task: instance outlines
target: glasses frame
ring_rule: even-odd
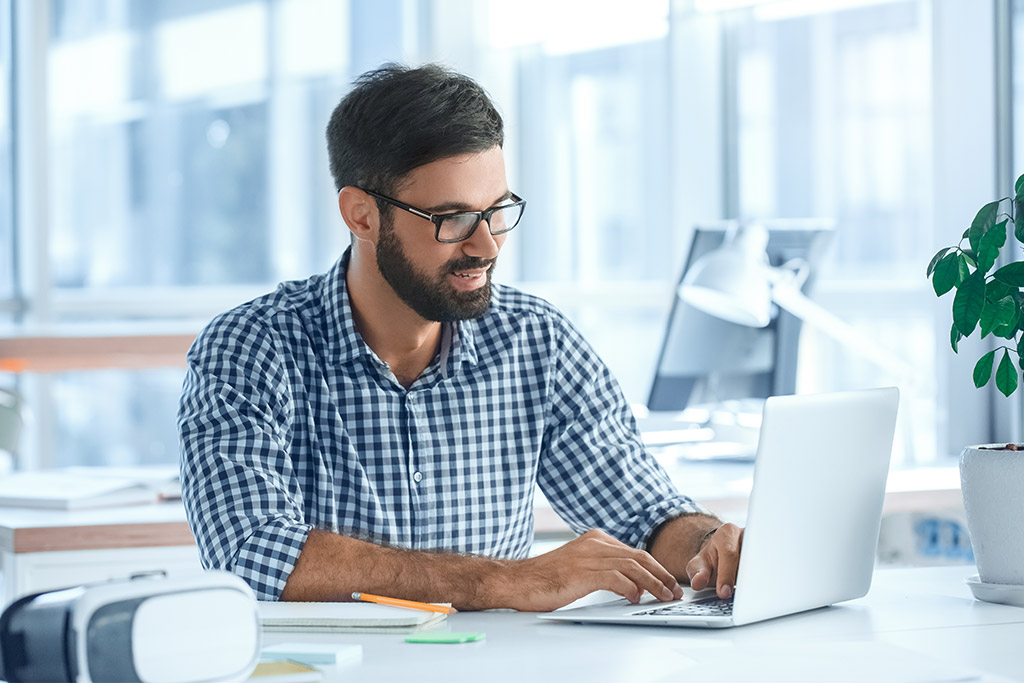
[[[526,201],[514,193],[510,193],[511,203],[504,204],[480,211],[462,211],[439,214],[434,214],[382,194],[362,188],[357,188],[369,195],[414,215],[432,222],[435,227],[435,241],[442,243],[457,243],[470,239],[482,221],[487,221],[488,230],[492,236],[508,233],[518,225],[525,210]],[[477,220],[464,237],[456,239],[441,239],[440,234],[441,225],[445,220],[457,216],[467,216],[475,215]],[[516,223],[509,227],[496,231],[491,228],[491,218],[495,212],[519,205],[523,209]]]

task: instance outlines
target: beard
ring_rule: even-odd
[[[402,247],[393,228],[393,217],[389,215],[382,218],[376,253],[376,261],[381,274],[401,300],[425,320],[437,322],[452,322],[480,317],[486,312],[490,304],[491,292],[491,276],[495,260],[464,256],[447,261],[435,275],[421,274],[410,261]],[[484,285],[472,291],[458,291],[449,284],[448,277],[454,272],[487,267]]]

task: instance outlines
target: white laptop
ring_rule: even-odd
[[[734,599],[721,601],[710,591],[702,591],[680,601],[660,603],[648,594],[638,605],[622,600],[549,612],[542,619],[589,623],[608,623],[716,628],[742,625],[817,608],[866,595],[872,577],[899,398],[898,388],[891,387],[829,394],[772,397],[765,402]]]

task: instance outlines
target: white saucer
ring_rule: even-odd
[[[1024,607],[1024,585],[993,584],[982,582],[977,574],[965,579],[976,599],[988,602]]]

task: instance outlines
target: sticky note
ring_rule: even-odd
[[[292,642],[262,648],[261,659],[265,660],[284,659],[296,661],[309,665],[341,665],[360,661],[362,657],[362,646],[357,644],[323,644]]]
[[[259,663],[248,680],[259,681],[269,683],[315,683],[322,680],[322,674],[319,670],[294,661],[282,660],[281,661],[263,662]]]

